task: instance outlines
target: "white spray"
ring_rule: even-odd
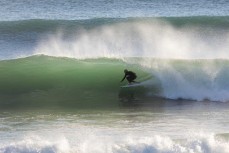
[[[99,58],[101,57],[125,59],[125,57],[141,57],[144,59],[137,62],[137,63],[146,68],[151,69],[152,74],[159,79],[163,90],[163,97],[175,99],[180,98],[198,100],[229,101],[229,87],[221,82],[226,81],[228,67],[227,69],[226,63],[217,64],[214,60],[219,58],[228,59],[229,57],[229,32],[225,31],[223,32],[214,28],[206,27],[205,29],[202,27],[175,27],[165,22],[156,20],[145,21],[132,21],[101,26],[88,30],[79,30],[73,38],[67,40],[64,33],[59,30],[57,34],[48,36],[48,39],[41,41],[35,51],[35,54],[43,54],[53,56],[69,57],[78,59],[93,58]],[[212,59],[207,62],[202,60],[202,64],[199,65],[194,62],[181,62],[179,67],[183,64],[185,65],[183,68],[178,68],[166,59],[181,59],[187,61],[191,59]],[[163,59],[156,62],[150,62],[144,57],[148,57],[156,59]]]

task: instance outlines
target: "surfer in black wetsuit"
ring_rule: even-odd
[[[132,82],[136,83],[138,82],[134,81],[137,77],[135,73],[131,71],[128,71],[126,68],[124,71],[125,75],[121,81],[121,82],[126,78],[130,85]]]

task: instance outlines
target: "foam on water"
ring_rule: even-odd
[[[137,60],[125,59],[130,63],[137,63],[143,67],[146,71],[151,72],[153,76],[157,79],[162,88],[162,96],[171,99],[185,99],[201,101],[207,100],[214,101],[228,102],[229,98],[229,87],[227,83],[227,78],[229,77],[228,70],[228,60],[217,59],[209,60],[177,60],[147,59]],[[154,82],[152,85],[156,85]]]
[[[153,136],[144,137],[124,136],[118,140],[116,140],[111,136],[108,137],[106,136],[88,135],[86,141],[83,137],[82,142],[80,137],[76,138],[78,143],[70,143],[67,138],[61,138],[58,140],[53,141],[49,141],[44,138],[40,138],[39,136],[34,136],[29,138],[25,138],[20,141],[8,144],[1,144],[0,149],[1,153],[10,153],[14,152],[21,153],[36,153],[40,152],[45,153],[77,153],[75,152],[83,153],[87,153],[91,152],[98,153],[151,153],[187,153],[227,153],[229,149],[229,142],[225,140],[221,139],[217,139],[213,134],[207,135],[202,134],[195,137],[187,139],[181,140],[173,140],[169,137],[157,135]]]
[[[9,144],[2,144],[0,148],[0,152],[5,153],[36,153],[40,152],[45,153],[65,153],[70,152],[70,147],[67,140],[63,138],[63,139],[58,140],[48,141],[39,137],[40,136],[31,136],[26,138],[25,138],[22,140],[17,142],[13,142]]]
[[[227,0],[214,1],[204,0],[175,0],[171,1],[155,0],[111,0],[107,1],[89,0],[38,0],[34,1],[22,0],[0,0],[0,7],[0,100],[0,153],[7,153],[140,153],[228,153],[229,148],[228,133],[228,117],[229,85],[228,81],[229,75],[229,51],[229,6]],[[139,87],[124,91],[120,87],[119,83],[125,68],[137,73],[138,79],[147,80]],[[205,102],[197,102],[175,99],[190,99]],[[108,113],[102,112],[109,109],[113,111]],[[221,102],[206,102],[206,100],[215,101]],[[70,107],[73,113],[67,112]],[[99,112],[91,113],[99,108]],[[16,112],[20,108],[22,112]],[[117,112],[124,108],[123,112]],[[137,109],[143,111],[138,113]],[[38,110],[38,114],[33,110]]]

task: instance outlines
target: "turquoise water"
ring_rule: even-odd
[[[229,44],[229,2],[225,0],[216,1],[212,0],[189,1],[179,0],[168,1],[160,0],[128,0],[124,1],[118,0],[101,1],[45,0],[30,1],[26,0],[1,0],[0,5],[0,129],[0,153],[7,153],[228,153],[229,147],[228,129],[229,125],[228,118],[229,85],[227,80],[229,76]],[[127,85],[127,81],[121,82],[124,68],[136,72],[139,84],[133,87],[120,87]]]
[[[131,68],[138,73],[138,77],[143,78],[152,76],[150,74],[138,68],[131,65],[128,66],[122,61],[114,59],[96,59],[80,60],[65,58],[59,58],[44,56],[33,56],[25,58],[13,60],[1,61],[1,90],[2,107],[22,107],[20,108],[29,107],[49,107],[47,106],[56,107],[72,107],[76,108],[82,107],[91,108],[95,107],[100,108],[107,108],[118,107],[119,103],[118,97],[119,91],[121,94],[123,89],[120,89],[120,81],[123,76],[122,70],[127,67]]]
[[[140,58],[141,57],[118,59],[105,58],[89,59],[80,59],[61,57],[54,57],[42,55],[37,55],[24,58],[8,60],[4,60],[0,62],[1,70],[0,82],[1,86],[0,88],[1,106],[11,108],[20,107],[24,108],[29,107],[58,107],[91,108],[95,107],[100,108],[115,108],[119,107],[120,101],[142,101],[142,102],[158,100],[158,98],[162,99],[202,101],[214,101],[219,103],[228,102],[228,84],[226,80],[229,76],[228,70],[229,68],[229,61],[225,59],[194,59],[190,60],[170,59]],[[141,83],[131,87],[125,86],[127,82],[120,83],[125,68],[130,69],[137,73],[138,78],[135,80]]]

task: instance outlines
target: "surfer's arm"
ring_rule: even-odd
[[[119,82],[122,82],[126,77],[126,75],[124,75],[123,79]]]

